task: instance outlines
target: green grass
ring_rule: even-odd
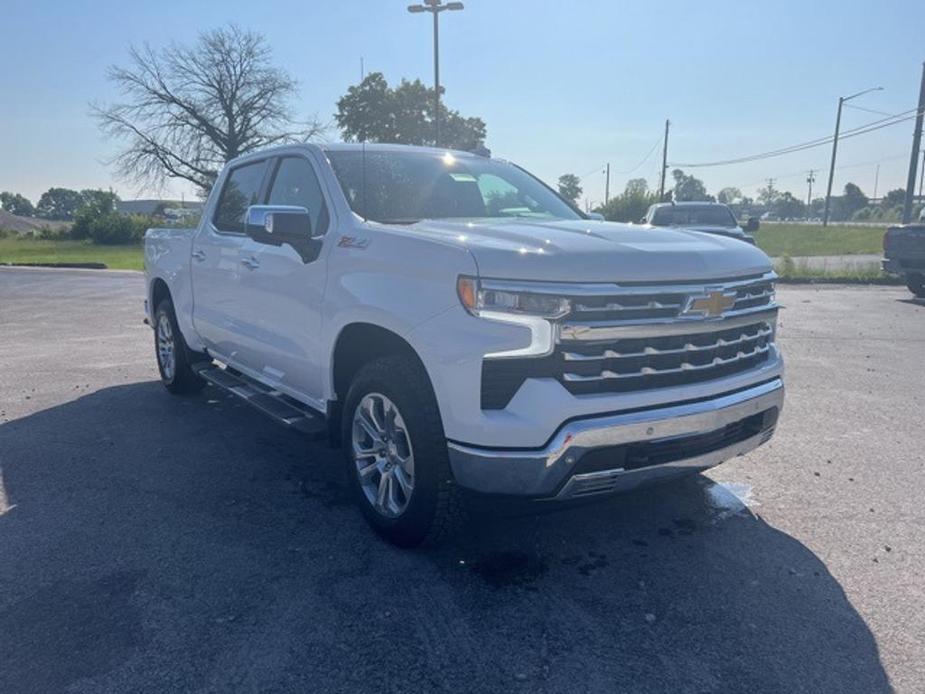
[[[139,270],[143,269],[143,250],[140,245],[118,246],[97,245],[84,241],[22,239],[11,237],[0,239],[0,264],[57,263],[103,263],[110,269],[120,269]]]
[[[874,227],[856,226],[836,226],[806,225],[782,223],[780,224],[763,224],[755,236],[758,246],[772,257],[788,255],[792,257],[807,256],[834,255],[879,254],[882,250],[882,240],[887,225]]]
[[[792,282],[809,282],[899,284],[904,283],[900,278],[884,274],[881,270],[879,263],[857,263],[844,268],[832,269],[824,267],[811,267],[804,261],[794,261],[788,254],[775,261],[775,269],[782,280]]]

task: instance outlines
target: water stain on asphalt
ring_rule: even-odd
[[[489,585],[495,588],[519,587],[531,590],[537,590],[532,585],[547,572],[548,567],[545,561],[539,556],[519,551],[502,551],[489,554],[472,564],[472,570]]]
[[[715,520],[723,520],[746,511],[750,508],[759,505],[754,498],[752,485],[733,482],[710,482],[703,490]]]

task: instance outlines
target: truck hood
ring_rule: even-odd
[[[677,228],[660,228],[589,220],[559,221],[475,219],[471,220],[423,220],[410,227],[413,232],[464,245],[473,254],[482,277],[525,280],[576,282],[696,281],[760,274],[772,269],[769,258],[759,249],[732,238],[710,235]]]
[[[730,227],[714,225],[688,225],[682,228],[689,230],[707,233],[712,233],[737,237],[744,237],[745,234],[741,227]]]

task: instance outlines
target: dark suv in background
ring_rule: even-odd
[[[888,273],[901,276],[912,293],[919,298],[925,298],[925,209],[923,209],[918,222],[913,224],[890,226],[883,237],[884,256],[881,269]]]
[[[731,210],[725,204],[709,202],[668,202],[651,205],[642,223],[659,227],[682,227],[686,229],[736,238],[755,245],[755,240],[748,232],[756,232],[759,226],[757,218],[750,218],[744,230],[739,224]]]

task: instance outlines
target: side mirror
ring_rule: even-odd
[[[760,225],[758,217],[750,217],[747,222],[745,227],[745,231],[751,233],[758,231]]]
[[[307,209],[300,206],[266,205],[254,205],[247,209],[245,224],[245,234],[258,243],[274,246],[290,245],[301,258],[304,263],[314,262],[318,257],[321,251],[324,235],[312,236],[312,219]]]
[[[603,214],[595,212],[588,212],[587,215],[588,219],[598,221],[605,221],[605,218]]]
[[[245,233],[256,242],[271,245],[281,245],[286,242],[293,245],[305,243],[311,239],[311,217],[306,208],[297,206],[254,205],[247,208],[245,227]]]

